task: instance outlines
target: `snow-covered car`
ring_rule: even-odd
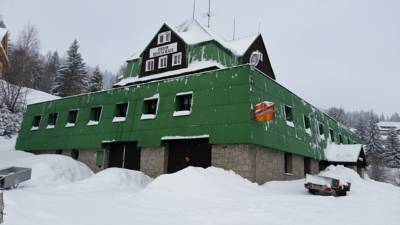
[[[341,180],[330,177],[323,176],[317,175],[313,175],[307,174],[306,177],[304,185],[308,189],[309,193],[313,194],[326,195],[341,196],[345,196],[347,195],[347,191],[351,191],[350,190],[351,183],[346,181],[341,181]]]

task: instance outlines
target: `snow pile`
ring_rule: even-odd
[[[93,190],[98,189],[102,189],[106,188],[107,189],[120,188],[125,189],[123,188],[129,189],[133,191],[140,190],[146,187],[153,179],[143,173],[139,171],[125,169],[119,168],[108,168],[100,172],[89,178],[73,184],[72,187],[85,188]],[[69,189],[72,186],[68,186]]]
[[[230,197],[253,194],[260,192],[261,190],[260,186],[247,180],[233,172],[218,168],[212,167],[205,169],[197,167],[187,167],[187,168],[172,174],[161,175],[151,182],[145,190],[147,192],[153,193],[162,192],[167,193],[170,195],[185,195],[202,197],[207,196]]]
[[[67,156],[51,154],[35,155],[19,151],[2,151],[0,154],[0,159],[5,159],[4,161],[0,160],[0,169],[12,166],[27,167],[32,169],[32,179],[22,183],[21,186],[30,187],[51,186],[69,183],[87,178],[93,175],[93,173],[86,165]]]
[[[354,183],[358,183],[363,181],[358,174],[358,173],[351,169],[347,168],[342,165],[336,165],[338,166],[330,165],[324,170],[319,173],[320,176],[331,177],[337,179],[338,179],[342,182],[349,182],[353,184]]]
[[[327,146],[324,150],[325,157],[327,161],[334,162],[357,162],[359,156],[362,149],[362,145],[360,144],[347,144],[345,145],[341,144],[339,145],[335,143],[329,142],[328,142]]]
[[[10,138],[4,136],[0,136],[0,152],[3,151],[11,151],[15,150],[15,142],[16,144],[17,135],[15,135]],[[1,162],[1,157],[0,159],[0,164]]]

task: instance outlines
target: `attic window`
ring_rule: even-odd
[[[125,121],[127,114],[128,107],[128,103],[119,103],[121,104],[116,104],[115,115],[112,121],[113,122],[121,122]]]
[[[160,44],[167,43],[171,41],[171,31],[167,31],[165,32],[159,33],[158,36],[158,42],[156,43]]]
[[[176,95],[175,104],[175,111],[173,115],[174,116],[179,116],[190,115],[192,110],[192,99],[193,93],[191,92],[185,92],[183,93],[179,93]]]
[[[158,62],[158,68],[166,68],[167,66],[167,62],[168,56],[161,56],[163,57],[159,57]]]
[[[31,131],[32,130],[38,130],[39,128],[39,127],[41,120],[41,115],[36,115],[38,116],[34,116],[32,123]]]
[[[55,127],[58,115],[58,113],[50,113],[48,119],[48,124],[46,128],[51,129],[49,128],[53,128]]]
[[[146,60],[146,64],[145,71],[148,72],[146,71],[150,71],[154,70],[154,59],[149,59],[151,60]]]
[[[68,114],[68,117],[66,127],[70,127],[75,126],[75,124],[77,120],[78,114],[78,110],[70,110]]]
[[[102,107],[100,106],[96,107],[91,108],[89,119],[89,121],[87,125],[97,125],[99,123],[102,110]]]
[[[159,99],[158,94],[154,96],[149,98],[144,99],[142,116],[141,117],[142,120],[147,119],[153,119],[156,117]]]
[[[180,52],[178,53],[176,53],[172,55],[172,66],[181,65],[182,57],[182,53]]]

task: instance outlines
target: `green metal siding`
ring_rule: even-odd
[[[225,69],[130,86],[99,92],[76,96],[48,102],[29,105],[19,135],[16,148],[23,150],[90,149],[100,149],[103,141],[137,141],[139,146],[145,147],[160,146],[162,137],[169,136],[186,136],[209,135],[211,144],[220,144],[251,143],[318,159],[324,159],[323,151],[329,138],[328,133],[328,128],[334,129],[336,141],[340,132],[346,141],[348,137],[353,141],[360,142],[359,137],[337,123],[337,122],[279,84],[264,74],[248,65],[244,65]],[[251,119],[251,110],[254,105],[263,101],[270,101],[275,103],[276,109],[276,117],[274,121],[267,123],[257,123]],[[193,91],[193,101],[192,112],[189,116],[173,117],[173,113],[175,109],[175,97],[178,92]],[[160,95],[158,111],[155,119],[149,120],[141,120],[144,99],[158,93]],[[112,122],[115,111],[115,103],[129,102],[127,119],[123,122],[116,123]],[[102,106],[103,110],[99,124],[95,126],[87,126],[90,109],[96,106]],[[287,126],[281,107],[285,104],[291,106],[293,110],[294,127]],[[74,127],[65,127],[69,109],[79,109],[78,121]],[[57,123],[55,129],[46,129],[48,115],[53,112],[59,112]],[[31,131],[32,120],[35,115],[43,115],[39,130]],[[303,121],[303,114],[310,116],[311,136],[305,132]],[[318,121],[325,125],[325,138],[321,139],[318,133]]]
[[[235,56],[229,51],[222,47],[221,45],[214,41],[208,41],[210,42],[206,42],[196,45],[190,46],[186,49],[188,49],[187,57],[188,55],[189,64],[196,61],[214,61],[218,62],[227,67],[235,66],[238,65],[238,60],[239,58]]]
[[[140,61],[142,61],[138,58],[127,62],[127,67],[125,72],[123,78],[134,77],[138,76],[140,72]]]

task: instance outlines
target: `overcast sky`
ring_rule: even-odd
[[[256,33],[261,22],[260,31],[264,39],[277,80],[298,95],[318,107],[325,108],[332,106],[340,106],[347,110],[372,109],[378,113],[390,114],[400,111],[400,0],[305,0],[299,1],[277,0],[212,0],[211,6],[214,16],[211,21],[211,28],[227,39],[232,37],[233,18],[236,17],[236,37]],[[164,21],[174,27],[192,16],[193,0],[137,0],[62,0],[0,0],[0,12],[11,34],[11,39],[15,40],[19,32],[28,24],[33,24],[39,29],[42,51],[57,50],[62,56],[75,38],[80,42],[81,52],[87,64],[116,72],[129,56],[145,47]],[[208,9],[208,0],[197,0],[196,17],[200,22],[206,23],[206,19],[203,15]]]

